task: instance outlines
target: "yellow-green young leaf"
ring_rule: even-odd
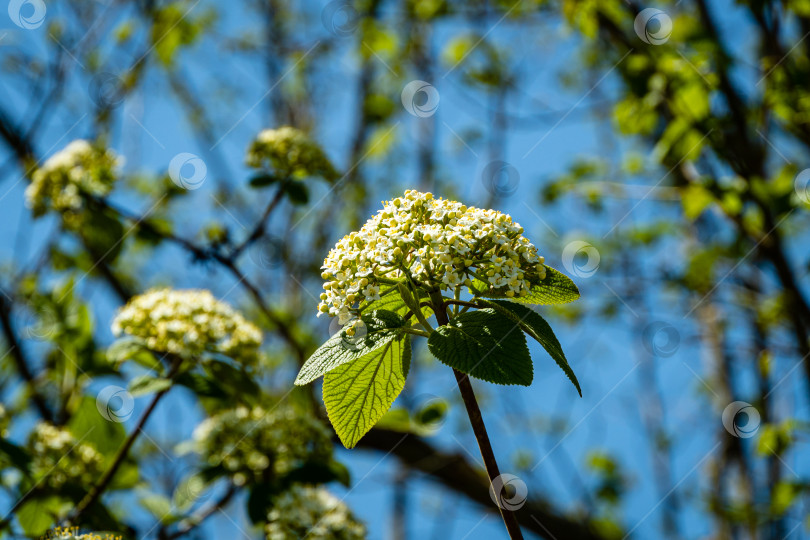
[[[394,290],[385,294],[380,299],[375,300],[360,308],[364,312],[369,312],[377,310],[385,310],[394,312],[403,317],[411,310],[408,306],[396,288]],[[430,318],[434,312],[428,307],[424,305],[421,309],[423,314],[426,318]],[[427,294],[420,294],[420,301],[429,299]]]
[[[396,141],[395,134],[395,130],[386,126],[382,126],[374,130],[373,130],[366,146],[366,151],[365,155],[371,158],[379,158],[385,156],[389,152]]]
[[[684,214],[689,220],[693,221],[703,213],[714,201],[713,194],[703,187],[698,185],[691,185],[681,190],[682,198],[682,205],[684,210]]]
[[[32,497],[21,505],[15,513],[21,527],[28,537],[36,538],[45,533],[55,524],[56,518],[64,509],[69,503],[60,497],[54,496],[45,496],[41,497]]]
[[[533,371],[531,359],[524,334],[511,319],[498,313],[493,309],[487,308],[461,314],[450,320],[449,324],[437,328],[428,339],[429,350],[438,360],[466,374],[492,383],[509,385],[516,384],[529,386],[533,378]]]
[[[802,490],[802,485],[792,482],[784,481],[780,481],[775,486],[772,493],[771,504],[771,509],[774,515],[781,516],[787,512],[797,499]]]
[[[99,411],[99,405],[106,406],[114,413],[126,413],[125,408],[116,403],[110,402],[101,404],[98,399],[88,396],[84,396],[68,423],[67,427],[77,440],[93,445],[99,452],[108,457],[114,455],[126,438],[126,433],[123,423],[106,419]],[[118,407],[122,408],[118,412]]]
[[[128,390],[133,397],[136,397],[147,394],[158,393],[171,387],[172,381],[168,379],[158,377],[154,377],[150,375],[144,375],[135,378],[130,382]]]
[[[410,337],[406,334],[387,342],[384,347],[377,349],[366,355],[335,368],[324,375],[323,396],[328,416],[344,447],[352,448],[377,422],[389,409],[404,386],[410,363],[411,354]]]
[[[549,324],[536,312],[525,306],[503,300],[481,300],[479,302],[492,308],[508,317],[530,336],[539,342],[575,386],[580,396],[582,396],[582,392],[576,376],[568,363],[561,346]]]
[[[163,495],[154,493],[150,493],[139,498],[139,504],[161,522],[166,523],[171,522],[173,517],[171,501]]]
[[[339,331],[314,352],[302,367],[295,381],[295,385],[303,385],[310,382],[341,365],[361,357],[384,346],[397,336],[396,330],[405,325],[404,319],[394,312],[385,310],[376,310],[361,317],[363,324],[361,329],[356,331],[354,336],[348,336],[345,330]]]
[[[578,299],[580,295],[578,288],[570,278],[550,266],[544,265],[546,269],[546,277],[542,282],[532,288],[527,296],[510,298],[501,292],[487,291],[484,283],[478,280],[474,281],[470,293],[483,298],[501,298],[524,304],[548,305],[569,303]]]
[[[151,352],[146,347],[145,343],[141,339],[130,337],[124,337],[115,341],[107,350],[107,358],[110,363],[119,366],[125,362],[131,360],[141,365],[162,374],[163,369],[159,359]]]

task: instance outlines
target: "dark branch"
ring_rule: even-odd
[[[409,435],[404,438],[401,432],[378,428],[374,428],[358,443],[357,448],[377,451],[392,454],[411,469],[422,472],[452,491],[482,506],[489,512],[498,514],[498,507],[492,502],[489,492],[489,482],[485,473],[469,464],[463,455],[442,452],[418,436]],[[607,537],[599,533],[596,527],[586,518],[564,516],[554,511],[548,502],[535,497],[527,500],[525,505],[515,513],[521,526],[527,530],[549,540],[606,540]]]

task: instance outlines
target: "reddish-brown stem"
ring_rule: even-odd
[[[486,429],[469,377],[465,374],[453,369],[454,374],[475,436],[481,453],[490,482],[490,489],[498,490],[493,484],[500,475],[499,469]],[[499,510],[511,540],[522,540],[523,536],[515,514],[498,503]],[[445,308],[444,300],[438,292],[431,295],[438,324],[442,326],[447,325],[449,321]],[[496,499],[499,499],[500,493],[496,493]]]

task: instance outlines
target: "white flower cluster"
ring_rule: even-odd
[[[348,507],[336,497],[323,488],[296,485],[274,500],[274,506],[268,515],[268,523],[266,527],[267,540],[296,540],[304,537],[314,540],[363,540],[366,536],[365,526],[354,517]]]
[[[143,340],[147,348],[154,351],[171,353],[186,357],[194,357],[206,352],[218,353],[248,363],[255,360],[263,337],[260,330],[227,304],[218,300],[208,290],[183,290],[159,289],[134,297],[118,313],[112,322],[112,331],[116,336],[125,333]]]
[[[121,162],[113,151],[100,148],[82,139],[71,142],[63,149],[52,156],[40,167],[34,171],[31,183],[25,191],[26,203],[33,211],[36,216],[44,214],[49,206],[60,212],[79,212],[83,209],[82,193],[102,197],[110,192],[115,180],[115,169]]]
[[[265,168],[273,170],[277,176],[282,177],[293,176],[301,178],[311,176],[319,176],[330,181],[336,179],[339,175],[319,145],[298,129],[287,126],[276,129],[268,129],[259,133],[249,147],[246,158],[248,166],[259,169]]]
[[[407,276],[427,289],[455,290],[465,285],[469,287],[477,282],[509,297],[525,296],[537,282],[545,278],[544,258],[538,254],[534,245],[522,235],[524,229],[508,215],[492,210],[469,207],[459,202],[433,198],[432,194],[409,190],[401,197],[383,203],[383,209],[365,223],[361,229],[346,236],[337,243],[324,261],[322,277],[325,281],[318,312],[339,317],[341,325],[352,318],[352,311],[357,303],[379,299],[382,286]]]
[[[122,540],[122,535],[110,533],[81,533],[79,527],[72,526],[74,527],[57,527],[45,534],[40,540]]]
[[[31,468],[32,476],[54,489],[59,488],[69,481],[85,486],[91,486],[103,472],[103,457],[91,444],[79,441],[66,429],[54,426],[45,422],[39,422],[29,436],[28,445],[32,455]]]
[[[253,408],[241,407],[218,414],[203,421],[194,431],[195,448],[209,465],[224,467],[233,477],[236,484],[242,485],[255,479],[265,478],[268,471],[272,477],[283,476],[306,462],[319,461],[325,462],[331,458],[332,452],[330,433],[322,423],[287,406],[278,406],[270,411],[258,406]]]

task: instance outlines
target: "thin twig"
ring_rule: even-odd
[[[28,387],[31,399],[43,419],[53,423],[54,417],[44,397],[39,392],[36,386],[36,379],[31,371],[20,342],[16,335],[12,324],[10,315],[11,311],[11,303],[5,298],[4,294],[0,294],[0,324],[3,329],[9,351],[22,378],[25,380]]]
[[[227,490],[219,500],[182,521],[177,530],[167,536],[167,540],[173,540],[187,534],[203,523],[207,519],[216,512],[226,506],[237,492],[237,488],[234,484],[230,484]]]
[[[214,248],[201,246],[167,231],[160,230],[145,219],[125,210],[115,206],[105,199],[94,198],[97,203],[114,212],[123,218],[134,222],[137,227],[150,233],[181,246],[198,259],[216,262],[233,274],[239,284],[249,292],[267,319],[276,326],[279,334],[295,353],[300,363],[303,363],[305,351],[296,339],[288,325],[279,314],[272,310],[259,290],[236,265],[234,254],[226,255]],[[272,204],[267,207],[272,212]]]
[[[77,522],[81,515],[96,502],[106,489],[123,463],[134,443],[161,399],[172,388],[170,386],[157,392],[135,427],[116,454],[110,466],[99,481],[80,502],[73,513],[68,517],[68,521]],[[182,361],[181,357],[175,357],[167,377],[171,381],[179,370]]]
[[[287,181],[280,182],[278,190],[265,209],[261,217],[257,222],[251,232],[242,243],[236,246],[232,251],[228,257],[234,262],[244,250],[248,248],[251,244],[260,239],[264,236],[267,221],[271,214],[281,201],[286,191]]]

